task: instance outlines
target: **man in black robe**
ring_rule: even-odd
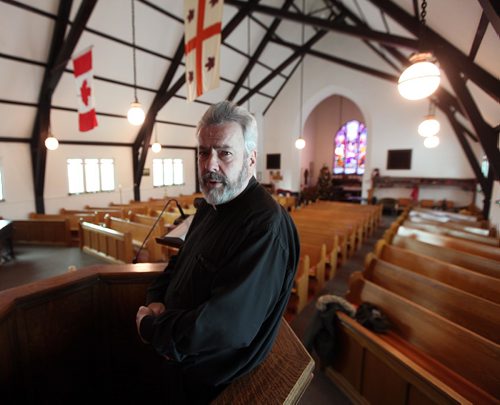
[[[209,108],[198,125],[198,176],[205,199],[197,211],[179,254],[171,259],[165,270],[148,290],[147,305],[139,308],[136,321],[141,338],[167,359],[165,364],[170,403],[207,403],[233,380],[249,372],[262,362],[272,348],[289,298],[299,258],[299,240],[294,224],[287,213],[256,180],[253,175],[256,163],[257,129],[255,118],[244,109],[229,102],[221,102]]]

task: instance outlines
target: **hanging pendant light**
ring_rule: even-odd
[[[158,142],[157,125],[155,125],[155,141],[152,145],[151,148],[153,153],[158,153],[161,151],[162,147],[160,143]]]
[[[426,137],[424,140],[424,146],[429,149],[437,147],[439,145],[440,141],[438,136],[434,135],[435,136]]]
[[[434,56],[429,52],[420,52],[410,56],[410,61],[411,65],[403,71],[398,81],[398,90],[402,97],[409,100],[419,100],[430,96],[436,91],[440,83],[440,71],[437,65]],[[425,21],[427,2],[423,0],[422,4],[420,32],[420,47],[424,49],[425,28]]]
[[[418,128],[418,132],[420,136],[426,137],[430,137],[435,135],[439,132],[440,128],[440,124],[435,115],[435,107],[434,102],[430,101],[428,114],[425,116],[423,121],[419,124]]]
[[[139,103],[137,95],[136,62],[135,36],[135,11],[134,0],[131,0],[132,20],[132,28],[133,50],[133,64],[134,86],[134,100],[131,104],[129,109],[127,113],[127,118],[130,124],[137,126],[142,125],[145,118],[145,114],[140,103]]]
[[[58,140],[54,137],[51,131],[50,126],[48,130],[48,135],[44,143],[47,149],[52,151],[58,149],[59,144]]]
[[[303,84],[304,56],[302,56],[300,76],[300,97],[299,101],[300,105],[299,112],[300,116],[299,117],[299,136],[295,143],[295,149],[301,150],[305,148],[306,142],[302,135],[303,128],[302,127],[303,102]],[[305,29],[305,25],[303,22],[302,27],[301,44],[304,45]],[[304,0],[303,0],[302,5],[302,14],[305,10],[305,4]]]

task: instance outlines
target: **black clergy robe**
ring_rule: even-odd
[[[165,270],[148,290],[147,303],[160,302],[165,303],[166,311],[158,317],[148,316],[143,318],[140,327],[141,336],[151,343],[158,353],[171,359],[190,383],[211,387],[222,386],[249,372],[262,362],[271,349],[289,298],[299,258],[299,239],[294,225],[289,215],[252,176],[247,188],[232,201],[213,207],[205,202],[198,209],[184,244],[178,255],[173,258]]]

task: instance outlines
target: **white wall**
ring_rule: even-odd
[[[33,195],[33,181],[30,151],[30,147],[28,143],[0,143],[0,161],[3,177],[3,192],[5,201],[0,202],[0,216],[10,219],[21,219],[26,217],[27,213],[35,211],[35,207]]]
[[[367,165],[363,182],[363,196],[365,197],[370,184],[370,174],[373,168],[379,168],[382,176],[462,178],[474,178],[473,172],[455,135],[445,116],[437,112],[438,118],[441,123],[440,146],[434,149],[426,149],[423,145],[423,139],[417,134],[417,127],[428,110],[428,101],[405,101],[397,91],[396,84],[334,64],[328,63],[313,57],[307,57],[304,72],[304,97],[303,110],[306,117],[323,100],[332,95],[340,95],[348,98],[356,103],[365,119],[368,128]],[[299,94],[299,76],[296,72],[265,116],[265,153],[282,152],[283,180],[279,187],[300,190],[300,166],[299,153],[292,146],[297,133],[299,106],[296,101]],[[465,193],[458,188],[422,189],[420,198],[446,199],[453,200],[460,204],[469,204],[473,197],[472,193]],[[386,170],[387,149],[412,149],[412,170]],[[375,196],[381,198],[387,193],[393,194],[398,193],[395,197],[409,195],[410,189],[377,190]],[[331,147],[316,144],[316,150]],[[362,46],[355,43],[348,42],[350,46]],[[316,161],[316,166],[322,165],[324,161]],[[373,66],[377,67],[378,62],[373,61]]]

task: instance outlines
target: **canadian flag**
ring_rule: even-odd
[[[185,26],[186,83],[188,92],[187,97],[188,101],[192,101],[207,91],[219,86],[219,82],[220,52],[223,0],[184,0]]]
[[[73,58],[74,75],[76,80],[79,118],[79,130],[83,132],[89,131],[98,126],[94,103],[93,84],[92,50],[90,46]]]

